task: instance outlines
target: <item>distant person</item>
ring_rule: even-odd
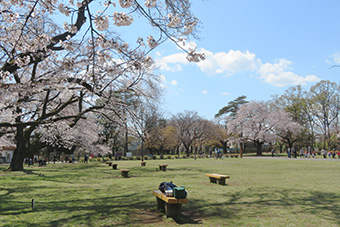
[[[301,147],[300,152],[300,157],[303,157],[304,153],[303,149]]]
[[[340,158],[340,151],[338,150],[337,149],[337,153],[339,160]]]
[[[327,158],[327,154],[325,149],[322,149],[321,152],[324,158],[326,159]]]
[[[291,158],[291,149],[289,147],[287,150],[288,158]]]
[[[87,154],[85,154],[84,158],[84,162],[87,163],[88,163],[88,160],[89,158]]]
[[[336,152],[335,151],[335,147],[332,152],[332,158],[335,159]]]

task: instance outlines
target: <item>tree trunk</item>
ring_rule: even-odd
[[[240,144],[240,158],[243,158],[244,147],[244,143],[242,142],[240,142],[239,146]]]
[[[9,170],[14,171],[22,171],[23,169],[23,162],[25,157],[26,147],[26,141],[24,135],[24,130],[23,126],[18,126],[17,129],[17,133],[15,137],[16,141],[16,148],[14,151],[13,157],[10,165]]]
[[[257,154],[255,155],[259,156],[262,156],[262,145],[263,143],[257,141],[255,142],[257,150]]]

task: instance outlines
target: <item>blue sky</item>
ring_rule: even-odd
[[[230,101],[242,95],[246,95],[248,100],[255,100],[262,101],[270,100],[272,95],[280,95],[291,86],[302,85],[306,90],[321,80],[329,80],[339,83],[340,75],[340,68],[331,68],[336,64],[340,64],[340,1],[292,0],[281,1],[265,0],[194,0],[192,4],[192,11],[202,22],[198,35],[200,39],[190,39],[190,45],[197,46],[197,50],[205,52],[207,57],[205,61],[197,64],[185,62],[185,54],[174,45],[169,42],[161,45],[152,53],[157,61],[159,68],[158,72],[164,77],[165,88],[162,109],[169,116],[186,110],[197,111],[200,116],[211,120],[217,112]]]

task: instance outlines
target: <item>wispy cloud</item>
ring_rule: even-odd
[[[292,62],[285,59],[279,59],[277,63],[272,64],[268,63],[261,65],[260,69],[258,71],[259,75],[260,73],[260,78],[267,83],[280,87],[292,85],[305,85],[310,82],[316,82],[320,80],[317,76],[313,75],[308,75],[304,77],[298,75],[292,72],[289,66]]]
[[[208,92],[208,90],[204,90],[203,89],[202,94],[207,94]]]
[[[340,54],[338,53],[336,53],[330,56],[331,58],[331,60],[327,60],[327,63],[332,65],[336,65],[340,64]]]
[[[227,92],[222,92],[221,95],[226,96],[231,94]]]
[[[174,87],[175,86],[179,83],[175,80],[172,80],[171,83]]]
[[[248,51],[230,50],[227,52],[222,52],[214,53],[203,48],[198,51],[200,52],[204,52],[207,60],[196,63],[189,63],[186,59],[186,53],[178,53],[163,57],[159,55],[156,64],[159,69],[172,72],[183,70],[183,65],[195,65],[200,68],[200,70],[210,76],[221,74],[225,76],[231,76],[241,72],[247,71],[255,73],[258,75],[258,79],[277,87],[297,85],[305,85],[309,83],[317,82],[321,79],[315,75],[310,75],[302,76],[297,74],[289,67],[292,62],[285,59],[279,59],[272,63],[262,63],[261,59],[257,58],[255,54]],[[340,55],[336,54],[332,56],[334,62],[340,64]],[[195,46],[195,43],[190,43],[190,46]]]

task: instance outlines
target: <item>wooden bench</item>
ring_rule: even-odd
[[[238,158],[239,156],[239,154],[235,153],[232,153],[228,154],[229,159],[230,158],[234,158],[232,157]]]
[[[166,171],[166,167],[169,165],[157,165],[159,166],[159,170],[164,171]]]
[[[208,176],[210,180],[211,183],[217,183],[218,180],[218,184],[225,185],[227,177],[228,178],[229,178],[231,177],[227,175],[213,174],[206,174],[206,176]]]
[[[166,214],[166,217],[175,217],[181,214],[181,210],[182,204],[186,204],[188,203],[188,199],[187,198],[183,199],[177,199],[174,197],[168,197],[163,193],[159,190],[153,190],[152,193],[156,196],[157,200],[157,209],[160,210]]]
[[[128,174],[130,170],[128,169],[121,169],[121,176],[127,178],[128,176]]]
[[[106,164],[110,166],[112,166],[112,161],[106,161]]]
[[[141,162],[141,166],[146,166],[146,162],[142,161]]]

